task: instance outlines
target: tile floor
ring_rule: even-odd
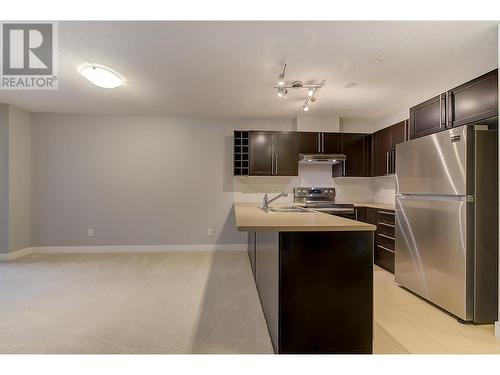
[[[500,340],[494,336],[494,325],[465,325],[458,323],[456,319],[425,301],[398,286],[394,281],[394,276],[379,267],[375,267],[374,278],[375,349],[375,353],[384,354],[410,353],[419,354],[439,354],[443,353],[456,354],[484,354],[495,353],[500,354]]]

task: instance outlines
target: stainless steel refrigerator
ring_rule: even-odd
[[[490,130],[485,126],[469,125],[451,129],[396,145],[396,228],[395,279],[397,283],[456,316],[461,320],[479,323],[490,323],[496,320],[498,312],[498,191],[497,132]]]

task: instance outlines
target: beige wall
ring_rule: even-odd
[[[9,188],[8,184],[9,168],[9,107],[5,104],[0,104],[0,253],[7,253],[9,249],[9,239],[8,235],[9,229],[8,221],[9,211]]]
[[[373,200],[372,179],[331,178],[331,168],[322,166],[300,166],[300,177],[250,177],[236,178],[232,176],[232,135],[234,129],[296,130],[296,123],[292,120],[223,121],[149,116],[114,116],[49,114],[37,113],[32,115],[32,246],[208,244],[214,243],[225,244],[246,243],[246,234],[236,232],[232,210],[233,200],[259,201],[266,192],[292,191],[294,186],[303,185],[336,186],[339,200],[350,201],[362,201]],[[87,237],[88,228],[94,229],[96,237]],[[213,228],[213,238],[207,235],[207,228]]]
[[[298,115],[296,121],[296,127],[298,131],[308,131],[331,132],[340,132],[340,120],[339,116],[316,116],[308,114],[304,115]]]
[[[15,107],[0,103],[0,228],[0,252],[5,253],[30,247],[31,239],[31,170],[30,166],[31,160],[30,154],[31,146],[31,126],[30,113]]]
[[[9,136],[9,215],[9,246],[10,252],[30,247],[31,227],[31,113],[12,106],[10,106],[9,115],[9,123],[10,127]]]
[[[199,244],[228,244],[245,243],[247,235],[236,231],[232,210],[233,194],[238,187],[232,175],[232,135],[234,129],[269,129],[294,130],[294,122],[290,120],[236,121],[237,122],[164,117],[43,114],[32,114],[32,246],[136,245]],[[94,229],[96,237],[87,237],[88,228]],[[207,235],[208,228],[213,228],[213,238]]]

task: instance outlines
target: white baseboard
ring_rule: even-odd
[[[29,247],[28,248],[20,249],[13,252],[2,254],[0,254],[0,261],[10,261],[21,257],[32,253],[33,252],[33,248]]]
[[[38,254],[93,254],[100,253],[104,254],[119,253],[157,253],[162,252],[205,251],[244,251],[248,248],[246,244],[224,244],[220,245],[214,244],[196,244],[194,245],[172,245],[122,246],[68,246],[46,247],[33,247],[31,252]]]
[[[500,339],[500,321],[496,321],[495,324],[495,336]]]

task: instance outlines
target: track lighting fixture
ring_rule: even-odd
[[[307,95],[302,108],[304,112],[309,111],[310,107],[310,103],[313,103],[317,101],[317,94],[320,88],[324,87],[324,80],[320,83],[304,84],[303,81],[298,80],[292,81],[285,81],[285,76],[287,65],[288,64],[284,64],[283,68],[278,78],[277,85],[273,88],[277,88],[277,96],[284,99],[287,98],[288,90],[291,89],[297,90],[298,89],[307,89]]]

